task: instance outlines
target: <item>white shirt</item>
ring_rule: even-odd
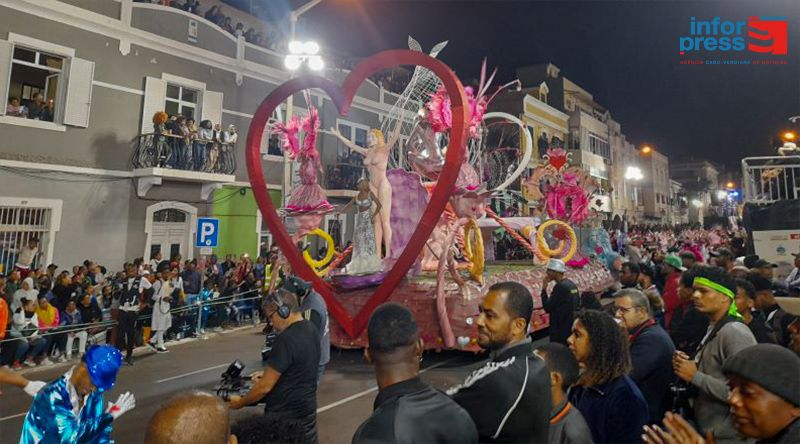
[[[797,286],[800,286],[800,268],[795,267],[786,279],[785,281],[787,286],[790,288]]]
[[[38,252],[38,247],[31,249],[27,246],[25,246],[20,249],[16,265],[26,269],[30,267],[34,259]]]

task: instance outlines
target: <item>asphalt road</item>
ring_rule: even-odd
[[[114,401],[123,391],[131,391],[136,395],[137,407],[115,423],[112,437],[119,443],[142,443],[147,422],[162,403],[174,394],[191,389],[211,390],[218,381],[220,375],[233,360],[240,359],[246,364],[245,373],[261,368],[260,351],[263,339],[259,328],[249,328],[230,332],[208,339],[172,345],[168,354],[146,354],[137,358],[133,367],[123,367],[119,375],[117,386],[104,396],[107,401]],[[349,443],[358,425],[370,415],[377,389],[372,368],[363,361],[361,350],[341,350],[333,349],[332,359],[321,382],[318,392],[318,429],[321,443]],[[455,352],[428,352],[423,359],[423,379],[434,386],[442,389],[461,382],[473,370],[481,365],[481,358],[471,354]],[[32,399],[14,387],[4,386],[0,401],[0,443],[17,443],[22,422]],[[30,379],[53,380],[70,368],[63,365],[26,371],[25,376]],[[232,412],[233,420],[244,415],[261,414],[262,408],[254,407]]]

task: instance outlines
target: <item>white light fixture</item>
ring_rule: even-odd
[[[717,193],[718,200],[719,199],[724,199],[728,196],[728,192],[723,190],[719,190]]]
[[[304,42],[296,41],[291,41],[288,45],[289,54],[286,55],[284,63],[286,68],[293,71],[299,69],[304,63],[308,63],[308,68],[314,71],[319,71],[323,69],[325,65],[321,56],[319,55],[320,47],[318,43],[313,41]]]
[[[299,69],[302,63],[301,57],[296,55],[287,55],[285,58],[285,67],[288,69],[293,71]]]
[[[289,52],[292,54],[303,54],[305,49],[305,44],[301,42],[297,41],[291,41],[288,45]]]
[[[316,71],[322,70],[324,67],[324,63],[322,57],[317,55],[318,56],[312,56],[308,58],[308,64],[310,69]]]
[[[313,41],[309,41],[304,44],[304,53],[310,55],[315,55],[319,53],[320,49],[320,48],[319,44]]]
[[[698,208],[702,207],[703,205],[702,201],[701,201],[697,199],[693,199],[691,203],[692,203],[692,205]]]
[[[626,169],[624,178],[627,180],[631,180],[636,181],[643,179],[643,175],[639,167],[630,166]]]

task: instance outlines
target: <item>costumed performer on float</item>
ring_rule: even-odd
[[[388,142],[384,139],[384,134],[378,129],[371,129],[368,134],[367,141],[367,149],[360,147],[346,138],[335,128],[331,128],[330,132],[340,140],[348,148],[364,157],[364,164],[368,172],[371,190],[381,204],[379,223],[374,224],[376,247],[379,258],[381,254],[381,245],[385,246],[384,257],[389,257],[391,253],[392,234],[391,221],[392,197],[392,188],[386,174],[388,162],[391,151],[399,140],[401,125],[398,121],[390,136]]]
[[[60,378],[48,384],[38,392],[24,421],[20,440],[20,444],[51,443],[63,443],[100,444],[113,442],[110,438],[112,422],[135,407],[135,398],[129,391],[121,395],[116,402],[105,408],[102,393],[114,387],[118,371],[122,363],[122,355],[116,348],[106,345],[90,346],[79,365],[74,366]]]
[[[362,176],[357,185],[358,194],[340,211],[344,212],[352,206],[356,206],[355,229],[353,237],[353,245],[352,258],[347,267],[347,273],[352,275],[361,274],[369,274],[382,271],[382,262],[377,252],[378,246],[375,239],[376,228],[374,222],[375,218],[381,211],[383,207],[381,202],[370,189],[370,181]],[[373,202],[377,208],[372,212]]]
[[[300,184],[292,190],[286,208],[291,213],[303,213],[324,212],[333,208],[328,201],[322,188],[318,183],[318,171],[321,171],[320,154],[316,148],[317,132],[319,128],[319,120],[317,108],[310,106],[308,116],[302,119],[295,115],[287,124],[277,123],[274,128],[274,132],[280,134],[283,140],[283,148],[291,160],[299,161],[301,165],[299,170]],[[298,137],[298,132],[302,129],[304,133],[302,147]]]

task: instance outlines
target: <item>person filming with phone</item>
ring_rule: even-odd
[[[263,399],[266,403],[265,415],[300,422],[304,430],[305,443],[317,443],[316,411],[317,407],[316,394],[320,352],[320,343],[318,330],[311,321],[303,319],[299,304],[295,294],[281,288],[267,296],[264,306],[266,318],[278,334],[263,371],[252,373],[253,386],[245,396],[230,396],[230,408],[236,409],[255,404]]]

